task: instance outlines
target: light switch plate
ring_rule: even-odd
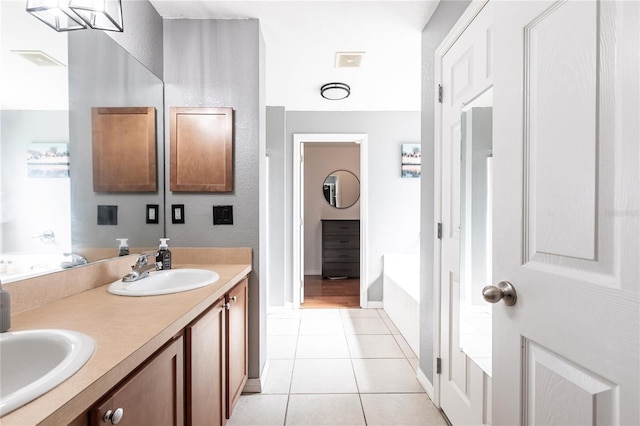
[[[213,225],[233,225],[233,206],[229,205],[225,206],[213,206]]]
[[[172,224],[184,224],[185,222],[185,211],[184,204],[172,204]]]

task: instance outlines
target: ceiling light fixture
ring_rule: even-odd
[[[122,4],[120,0],[27,0],[26,11],[34,16],[58,32],[69,31],[90,28],[110,31],[123,32]]]
[[[322,97],[329,100],[341,100],[347,98],[350,94],[350,86],[344,83],[335,82],[325,84],[321,87],[320,92]]]

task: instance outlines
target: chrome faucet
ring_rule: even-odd
[[[71,256],[71,262],[61,262],[60,267],[64,268],[65,269],[72,268],[77,266],[84,265],[88,264],[88,261],[86,257],[73,253],[65,253],[62,255],[67,256]]]
[[[149,256],[155,255],[155,253],[142,253],[138,258],[135,265],[132,268],[132,272],[124,276],[122,279],[123,282],[133,282],[147,277],[150,271],[155,270],[159,270],[160,266],[160,262],[155,262],[149,263]]]

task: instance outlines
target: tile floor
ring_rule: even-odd
[[[269,314],[267,327],[269,367],[263,393],[242,395],[227,426],[249,425],[254,426],[279,425],[350,425],[446,425],[445,421],[428,397],[416,378],[417,358],[384,311],[375,309],[308,309],[278,314]]]

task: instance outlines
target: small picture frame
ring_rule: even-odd
[[[421,175],[421,144],[417,143],[403,143],[402,146],[401,169],[401,178],[419,178]]]
[[[184,215],[185,213],[184,204],[172,204],[172,224],[183,224],[185,223],[185,219]]]
[[[27,172],[29,178],[69,178],[69,154],[68,143],[64,142],[32,142],[28,145],[26,158],[27,160]]]

